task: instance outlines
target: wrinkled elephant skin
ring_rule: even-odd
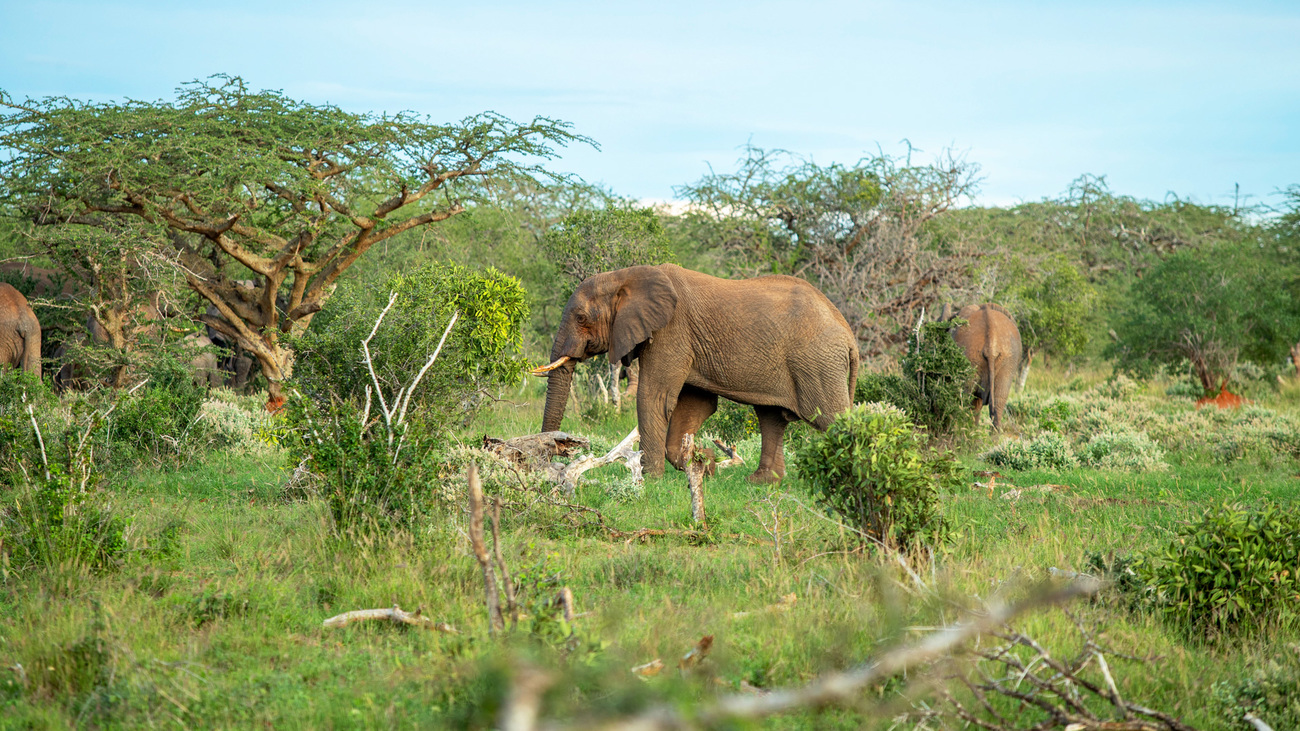
[[[40,378],[41,372],[41,326],[34,312],[23,295],[14,287],[6,283],[0,283],[0,364],[22,369]]]
[[[684,435],[695,433],[716,408],[719,396],[755,407],[762,436],[762,458],[750,481],[773,482],[785,475],[782,441],[788,422],[802,419],[824,430],[837,414],[849,408],[859,363],[857,342],[842,315],[819,290],[800,278],[776,275],[744,280],[724,280],[669,264],[633,267],[595,275],[582,282],[565,307],[551,353],[551,360],[570,359],[550,372],[542,431],[558,431],[567,401],[576,362],[606,352],[611,362],[638,360],[637,415],[646,474],[662,475],[665,458],[680,470],[685,467],[681,446]]]

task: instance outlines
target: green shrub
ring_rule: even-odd
[[[1300,729],[1300,645],[1290,644],[1276,652],[1270,659],[1249,669],[1245,677],[1236,680],[1220,681],[1213,686],[1212,694],[1213,704],[1227,727],[1247,731],[1256,728],[1244,719],[1248,712],[1266,721],[1273,729]]]
[[[706,421],[708,434],[733,445],[746,439],[760,434],[757,416],[752,406],[740,404],[720,398],[717,411]]]
[[[0,452],[0,474],[5,474],[14,490],[5,496],[7,504],[0,508],[0,564],[6,577],[12,572],[68,567],[102,571],[118,566],[126,550],[126,530],[130,522],[114,511],[97,488],[102,479],[101,465],[95,458],[92,437],[104,412],[77,415],[87,424],[81,432],[69,431],[46,440],[44,432],[31,426],[31,418],[14,419],[11,415],[19,411],[18,404],[8,403],[0,411],[0,444],[9,445]]]
[[[952,456],[934,453],[926,447],[926,438],[898,407],[880,403],[862,404],[838,416],[825,433],[813,433],[799,446],[794,462],[800,478],[823,505],[828,506],[869,537],[892,547],[910,548],[918,544],[935,546],[947,541],[949,529],[940,511],[940,489],[956,484],[958,471]]]
[[[1187,629],[1228,631],[1257,627],[1269,620],[1293,621],[1300,607],[1300,508],[1265,505],[1255,509],[1226,504],[1206,512],[1202,518],[1182,528],[1167,547],[1142,559],[1138,570],[1165,616]]]
[[[1165,387],[1165,393],[1167,397],[1173,398],[1193,400],[1201,398],[1204,394],[1203,388],[1197,383],[1190,380],[1178,380]]]
[[[276,427],[276,420],[258,401],[263,399],[241,397],[226,389],[217,389],[210,392],[208,398],[201,403],[194,428],[196,438],[204,441],[214,447],[223,448],[242,454],[262,454],[274,449],[273,433]]]
[[[1164,461],[1164,451],[1145,434],[1140,432],[1118,431],[1120,432],[1104,432],[1094,435],[1079,451],[1079,459],[1085,465],[1099,469],[1141,472],[1167,469],[1168,465]]]
[[[914,332],[907,338],[907,352],[900,361],[900,374],[867,373],[860,376],[855,389],[855,403],[887,402],[903,410],[912,421],[936,437],[951,436],[973,424],[969,410],[976,373],[974,367],[949,333],[949,329],[965,324],[964,320],[925,323],[918,333]]]
[[[466,424],[482,404],[480,391],[518,381],[528,363],[520,357],[521,327],[528,313],[519,281],[491,269],[479,273],[453,264],[437,263],[391,277],[383,288],[356,287],[331,300],[330,315],[297,343],[300,362],[286,412],[284,443],[292,467],[302,466],[321,477],[321,491],[327,496],[336,528],[343,533],[409,526],[440,498],[433,487],[445,466],[448,437],[454,427]],[[383,406],[393,409],[397,395],[411,394],[404,421],[382,417]],[[361,343],[373,332],[369,347],[380,392],[376,394],[369,371],[361,358]],[[439,354],[414,391],[408,391],[434,351]],[[441,350],[437,347],[454,313],[460,313]],[[396,295],[378,328],[379,316],[390,303],[390,292]]]
[[[1068,469],[1077,465],[1078,461],[1066,438],[1059,434],[1044,432],[1028,440],[1019,438],[1005,441],[979,456],[991,464],[1013,470],[1021,471],[1035,469],[1058,470]]]
[[[293,384],[307,396],[322,401],[337,397],[362,403],[372,379],[362,359],[361,345],[389,301],[390,293],[398,295],[369,344],[376,375],[387,396],[408,384],[436,349],[454,312],[460,313],[434,365],[421,381],[412,403],[448,421],[473,414],[483,401],[472,398],[478,391],[520,381],[528,364],[520,355],[522,344],[521,326],[529,318],[525,295],[517,279],[490,268],[480,272],[451,263],[431,263],[409,272],[395,274],[380,284],[356,283],[336,294],[294,346],[297,357]]]
[[[197,385],[187,364],[173,358],[156,358],[142,366],[148,379],[145,386],[134,392],[118,391],[105,396],[116,401],[116,405],[104,420],[104,439],[109,445],[112,460],[120,464],[149,459],[157,463],[176,463],[194,455],[200,448],[208,446],[194,439],[193,429],[206,394],[206,388]]]

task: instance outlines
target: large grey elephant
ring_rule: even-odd
[[[550,373],[542,429],[559,430],[576,362],[606,352],[611,362],[639,360],[637,413],[645,473],[662,475],[665,457],[678,469],[685,468],[681,437],[695,433],[716,408],[719,396],[754,406],[762,434],[762,456],[751,482],[775,482],[784,475],[783,436],[789,422],[802,419],[824,430],[837,414],[849,408],[859,365],[857,342],[843,316],[821,292],[802,279],[776,275],[744,280],[724,280],[668,264],[656,266],[637,266],[596,275],[584,280],[566,304],[551,352],[552,363],[534,373]]]
[[[16,367],[40,377],[41,373],[41,326],[34,312],[21,292],[8,283],[0,283],[0,364]]]
[[[954,317],[966,320],[967,324],[953,330],[953,337],[976,369],[977,377],[973,408],[977,420],[983,404],[988,403],[993,427],[1000,430],[1007,399],[1019,372],[1022,356],[1021,338],[1013,316],[1005,308],[993,303],[964,306]],[[940,321],[953,319],[950,306],[944,306]]]

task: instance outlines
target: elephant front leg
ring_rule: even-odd
[[[785,474],[785,466],[783,448],[784,433],[789,423],[784,410],[778,407],[762,406],[755,406],[762,440],[760,463],[756,471],[746,479],[752,483],[763,484],[778,482]]]
[[[665,450],[670,410],[663,399],[644,398],[637,399],[637,407],[639,438],[642,454],[642,468],[645,475],[655,477],[663,476],[665,468]]]
[[[666,440],[666,457],[677,469],[685,471],[686,465],[682,448],[682,438],[688,434],[696,434],[704,421],[716,411],[718,398],[715,394],[687,385],[680,392],[669,422]]]

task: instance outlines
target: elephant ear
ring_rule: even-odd
[[[674,315],[678,298],[671,281],[663,271],[653,266],[637,266],[625,270],[626,274],[615,295],[615,314],[612,327],[609,355],[611,362],[620,361],[629,355],[637,345],[649,339],[652,333],[666,326]]]

